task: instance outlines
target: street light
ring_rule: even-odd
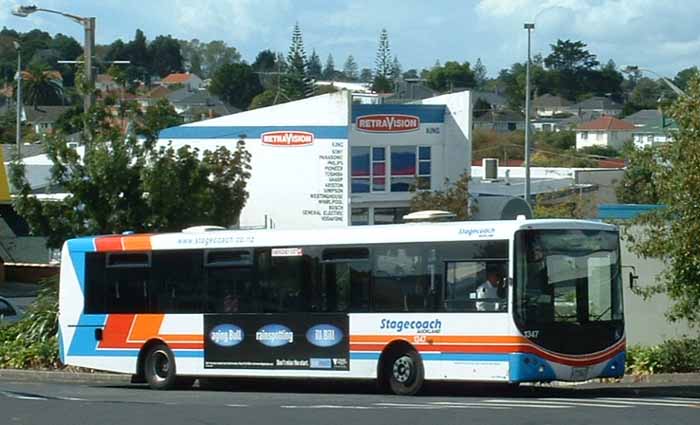
[[[676,85],[669,79],[651,70],[646,68],[641,68],[637,66],[631,65],[626,67],[621,71],[624,73],[631,74],[636,72],[640,72],[642,71],[650,73],[656,76],[660,79],[674,91],[677,95],[682,96],[687,96],[685,92]]]
[[[88,87],[88,93],[85,94],[84,101],[84,110],[87,113],[94,103],[94,94],[92,88],[94,84],[94,76],[92,63],[95,44],[95,17],[82,17],[50,9],[40,8],[35,5],[29,5],[27,6],[20,6],[13,10],[12,14],[19,17],[27,17],[31,14],[37,12],[46,12],[61,15],[83,26],[85,35],[84,48],[84,54],[85,76]]]
[[[22,107],[21,88],[22,84],[21,63],[21,47],[19,42],[13,40],[13,44],[17,52],[17,68],[16,81],[17,85],[16,100],[16,140],[17,158],[21,160],[21,111]]]
[[[525,106],[525,151],[524,155],[525,167],[525,190],[524,197],[529,206],[531,201],[530,170],[530,75],[531,53],[531,32],[535,27],[534,21],[533,23],[525,23],[523,28],[527,30],[528,38],[528,46],[526,72]]]

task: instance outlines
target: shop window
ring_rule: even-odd
[[[416,173],[416,146],[392,146],[391,151],[391,192],[409,192],[415,183]]]
[[[369,208],[352,208],[351,213],[351,225],[355,226],[360,225],[369,225]]]
[[[376,147],[372,149],[372,192],[382,192],[386,190],[386,166],[385,147]]]
[[[366,193],[370,191],[370,147],[351,147],[351,189],[352,193]]]
[[[395,224],[404,222],[403,217],[411,211],[407,208],[375,208],[373,217],[374,219],[373,223],[376,225],[387,224]]]

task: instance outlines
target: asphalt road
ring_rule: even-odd
[[[429,386],[423,394],[415,397],[401,397],[375,393],[373,384],[325,382],[233,381],[221,388],[195,389],[163,392],[153,391],[141,385],[90,384],[63,382],[31,382],[0,376],[0,424],[39,424],[43,425],[112,424],[351,424],[371,425],[408,424],[413,425],[512,424],[616,424],[700,424],[700,385],[645,386],[641,385],[611,385],[564,388],[526,386],[516,390],[495,386],[451,384],[446,386]]]

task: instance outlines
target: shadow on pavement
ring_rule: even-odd
[[[619,384],[551,385],[547,384],[539,385],[526,384],[518,387],[502,384],[447,382],[439,383],[427,382],[418,397],[493,397],[526,398],[564,397],[573,398],[620,397],[683,397],[700,399],[700,384],[689,384],[656,386],[640,384]],[[292,393],[315,394],[381,394],[373,381],[308,380],[233,378],[206,378],[198,381],[193,387],[181,388],[182,390],[239,392],[254,393]],[[120,388],[149,389],[144,385],[121,386]]]

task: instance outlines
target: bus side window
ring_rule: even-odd
[[[106,258],[105,281],[105,313],[149,313],[149,297],[151,293],[150,282],[151,272],[150,253],[107,253]]]
[[[257,290],[253,277],[253,255],[252,250],[242,250],[213,250],[205,253],[205,261],[207,284],[207,300],[205,312],[228,313],[249,313],[260,312],[260,307],[256,295]]]
[[[375,311],[395,312],[402,311],[428,311],[434,307],[434,298],[432,294],[436,284],[435,268],[430,268],[432,253],[421,244],[398,244],[378,247],[373,250],[374,269],[373,274],[373,302]]]
[[[152,311],[160,313],[200,313],[203,305],[204,289],[202,275],[202,255],[200,250],[179,250],[177,251],[157,251],[153,253],[153,267],[156,272],[153,277],[154,290],[155,294],[152,301]]]
[[[256,249],[256,273],[259,289],[259,298],[263,312],[272,313],[295,312],[312,312],[312,302],[311,289],[316,282],[317,263],[313,255],[306,253],[312,249],[290,248]]]
[[[322,259],[323,263],[323,274],[317,296],[320,304],[319,310],[325,312],[363,312],[369,310],[369,291],[370,273],[369,250],[365,248],[328,248],[323,251]]]

